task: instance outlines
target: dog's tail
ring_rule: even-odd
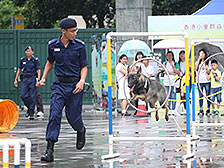
[[[156,76],[155,75],[156,80],[160,81],[159,74],[160,76],[160,74],[165,72],[165,70],[161,69],[157,71]]]

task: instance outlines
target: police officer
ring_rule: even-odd
[[[48,50],[48,57],[47,61],[42,78],[40,82],[40,86],[44,86],[47,76],[55,64],[54,71],[57,77],[56,81],[51,85],[52,92],[51,99],[50,113],[49,120],[46,131],[46,135],[47,147],[45,154],[41,157],[41,161],[52,162],[54,161],[53,151],[54,153],[54,145],[58,140],[61,125],[62,111],[65,105],[65,111],[67,119],[72,128],[77,131],[77,135],[76,148],[79,150],[83,148],[85,144],[85,135],[86,129],[84,126],[81,113],[82,113],[83,91],[85,81],[87,73],[87,66],[86,51],[85,47],[84,42],[75,38],[77,34],[78,30],[76,20],[69,18],[64,18],[60,23],[61,30],[62,34],[58,39],[54,39],[49,41]]]
[[[25,49],[26,56],[22,58],[21,58],[19,67],[17,71],[14,83],[15,87],[19,86],[18,85],[18,78],[20,74],[21,70],[23,72],[22,75],[23,76],[21,84],[21,98],[23,101],[25,106],[28,108],[26,116],[27,117],[31,120],[35,119],[34,118],[34,112],[36,99],[37,89],[36,84],[37,86],[38,82],[36,79],[36,72],[38,75],[38,80],[40,79],[40,75],[41,73],[40,68],[40,64],[38,58],[37,58],[32,55],[33,51],[33,49],[31,46],[27,46]]]

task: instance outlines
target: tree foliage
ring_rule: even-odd
[[[15,6],[13,2],[9,0],[1,0],[0,3],[0,16],[1,20],[0,25],[0,29],[9,29],[10,24],[11,26],[11,21],[12,17],[16,14],[20,14],[20,11],[24,10],[23,9],[23,7],[21,7]]]
[[[211,0],[196,0],[198,1],[192,0],[152,0],[152,14],[155,15],[190,15],[202,7],[210,1]]]
[[[53,28],[58,27],[58,24],[61,19],[70,15],[82,15],[87,24],[87,28],[104,27],[115,27],[115,0],[75,0],[77,1],[69,0],[7,0],[0,0],[0,19],[1,17],[0,28],[3,29],[8,29],[11,22],[11,17],[17,14],[23,14],[25,17],[25,28]],[[209,0],[171,0],[152,0],[152,11],[153,15],[187,15],[191,14],[199,9],[205,5]]]
[[[84,0],[86,1],[80,0],[75,1],[71,0],[16,0],[16,5],[21,6],[26,6],[26,10],[22,12],[25,16],[26,28],[50,28],[54,27],[55,23],[59,20],[70,15],[82,15],[84,19],[87,23],[87,27],[96,27],[98,24],[98,27],[110,27],[113,25],[113,21],[115,14],[115,0]]]

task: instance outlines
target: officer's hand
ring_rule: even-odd
[[[46,80],[45,79],[41,79],[38,83],[37,81],[37,85],[38,87],[42,87],[46,84],[45,83]]]
[[[40,86],[40,82],[38,80],[36,83],[36,87],[39,87]]]
[[[17,87],[18,87],[18,81],[16,79],[14,82],[14,86]]]
[[[82,91],[84,87],[85,81],[80,80],[76,85],[76,87],[74,91],[72,92],[75,94]]]

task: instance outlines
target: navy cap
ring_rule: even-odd
[[[75,19],[69,18],[65,18],[63,19],[62,19],[60,23],[60,27],[65,29],[77,27],[77,23]]]
[[[28,49],[32,49],[34,51],[32,47],[32,46],[29,45],[25,47],[25,51]]]

